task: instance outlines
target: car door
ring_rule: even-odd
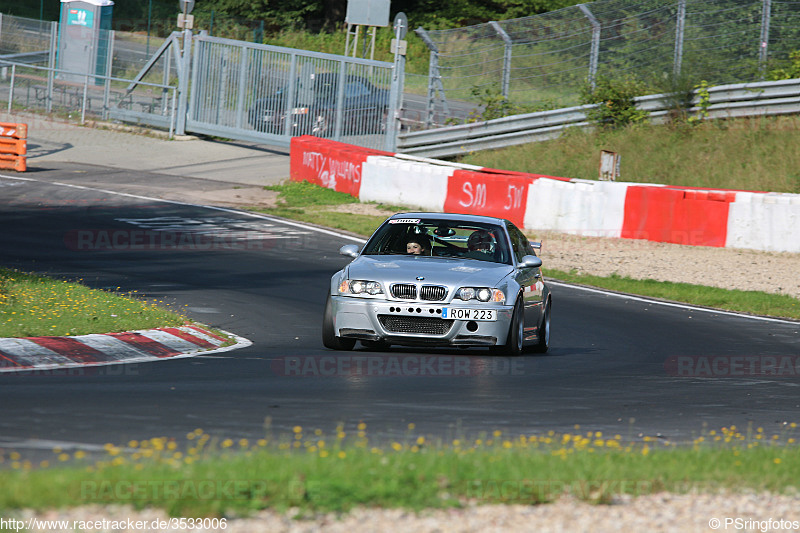
[[[522,289],[525,313],[524,330],[525,339],[536,339],[538,334],[538,326],[541,320],[543,292],[543,286],[541,279],[540,268],[521,268],[519,265],[525,255],[536,255],[529,241],[519,229],[512,224],[508,222],[508,230],[513,252],[517,266],[515,273],[515,279]]]
[[[352,134],[363,132],[368,126],[370,119],[375,113],[374,105],[371,101],[371,90],[366,81],[357,77],[351,77],[347,79],[344,92],[345,98],[344,106],[345,112],[345,124],[347,133]]]

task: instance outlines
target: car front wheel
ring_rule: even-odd
[[[521,299],[518,299],[515,305],[510,326],[505,345],[495,347],[492,352],[498,354],[512,356],[520,356],[523,352],[524,326],[524,310]]]
[[[347,351],[352,350],[355,344],[355,339],[349,339],[340,337],[335,334],[335,330],[332,309],[332,305],[330,295],[328,295],[323,318],[322,335],[323,345],[327,348],[335,350],[340,350]]]
[[[548,352],[550,339],[550,326],[551,304],[548,298],[545,308],[541,323],[539,327],[537,344],[533,348],[535,352],[540,353]]]

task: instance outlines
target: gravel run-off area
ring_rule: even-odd
[[[359,508],[344,514],[327,513],[299,518],[296,510],[279,513],[267,509],[243,518],[226,518],[225,528],[210,528],[201,530],[230,533],[359,533],[363,532],[454,533],[476,533],[509,532],[673,533],[718,531],[739,532],[800,531],[800,496],[748,492],[715,494],[703,493],[659,493],[632,498],[623,497],[609,504],[590,504],[566,495],[553,503],[538,505],[470,505],[460,508],[414,512],[396,509],[375,509]],[[102,522],[84,531],[159,532],[169,533],[181,530],[177,526],[169,527],[169,516],[161,510],[151,509],[137,511],[129,507],[88,506],[74,509],[36,513],[28,511],[17,514],[15,519],[24,520],[30,519],[68,521],[70,527],[35,528],[31,531],[74,532],[75,521],[106,521],[107,528],[97,528]],[[128,527],[128,520],[149,524],[147,528]],[[151,528],[155,521],[166,522],[163,527]]]

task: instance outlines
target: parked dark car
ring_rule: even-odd
[[[271,97],[256,100],[248,113],[248,120],[251,126],[258,131],[277,134],[284,134],[287,114],[291,121],[290,135],[294,136],[306,134],[329,137],[334,135],[337,105],[339,74],[330,72],[313,75],[305,80],[299,78],[294,88],[294,96],[292,106],[287,106],[288,85],[281,88]],[[389,104],[389,91],[378,88],[365,78],[353,75],[344,76],[342,135],[361,134],[379,134],[385,132],[387,115]]]

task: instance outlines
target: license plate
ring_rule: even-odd
[[[442,308],[442,318],[463,320],[486,321],[497,321],[497,311],[492,309],[451,308]]]

